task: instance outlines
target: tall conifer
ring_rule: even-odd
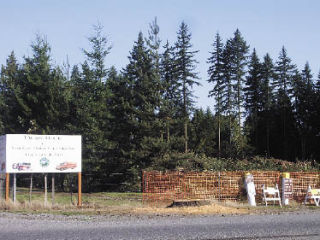
[[[289,122],[291,118],[292,112],[291,98],[292,98],[293,77],[296,67],[296,66],[291,63],[291,59],[288,57],[286,49],[282,47],[278,60],[275,67],[276,78],[274,79],[273,86],[277,92],[276,94],[277,98],[277,103],[280,108],[281,114],[281,122],[282,126],[281,127],[283,148],[283,152],[282,157],[287,160],[288,156],[288,129]]]
[[[261,82],[262,78],[261,73],[262,67],[260,61],[258,57],[255,48],[252,54],[250,60],[248,68],[249,68],[248,75],[246,79],[246,86],[244,89],[245,101],[245,105],[249,118],[252,119],[252,130],[254,134],[254,139],[253,144],[255,148],[257,148],[259,132],[258,134],[258,114],[261,109],[261,98],[262,88],[261,90],[262,84]]]
[[[210,64],[208,71],[208,73],[209,77],[208,82],[214,84],[213,89],[209,91],[209,97],[214,97],[215,99],[215,108],[217,113],[218,119],[218,155],[220,158],[221,150],[221,115],[223,111],[222,103],[223,99],[223,93],[226,86],[224,83],[223,68],[223,44],[219,34],[218,32],[215,37],[215,41],[212,45],[213,47],[213,51],[207,62]]]
[[[191,110],[193,106],[193,97],[194,97],[192,89],[194,85],[201,85],[198,81],[199,77],[197,72],[195,72],[197,62],[195,59],[195,54],[199,51],[192,51],[191,37],[191,33],[189,33],[189,29],[186,23],[182,22],[177,33],[177,40],[175,44],[176,56],[175,58],[176,62],[176,66],[177,78],[180,86],[179,86],[181,97],[181,108],[184,125],[184,138],[185,152],[188,152],[188,129],[189,115]]]

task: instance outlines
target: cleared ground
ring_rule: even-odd
[[[196,214],[245,214],[249,212],[248,206],[241,204],[237,204],[233,202],[225,203],[212,202],[210,205],[194,207],[168,208],[169,203],[160,205],[148,204],[143,204],[142,199],[142,193],[85,193],[82,197],[83,204],[81,208],[77,207],[77,194],[63,193],[55,193],[54,204],[52,204],[51,193],[48,193],[48,199],[47,204],[44,204],[44,193],[39,191],[33,192],[31,202],[29,202],[29,196],[26,189],[19,189],[17,196],[17,204],[0,202],[0,210],[14,212],[37,213],[50,213],[68,215],[80,214],[91,215],[106,215],[110,214],[125,215],[131,214],[138,215],[153,215]]]

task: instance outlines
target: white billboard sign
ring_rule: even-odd
[[[81,136],[65,135],[36,135],[14,134],[9,134],[0,136],[0,172],[15,173],[62,173],[81,172]]]

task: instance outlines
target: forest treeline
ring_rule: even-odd
[[[300,70],[293,64],[284,46],[280,52],[278,58],[274,61],[268,53],[260,59],[255,49],[251,49],[238,29],[225,42],[217,32],[212,42],[210,56],[207,61],[208,67],[208,78],[200,81],[197,71],[197,51],[192,44],[191,33],[186,23],[182,22],[178,29],[176,41],[172,43],[159,39],[159,28],[156,19],[150,25],[147,37],[140,32],[128,56],[128,63],[123,69],[107,68],[105,63],[112,48],[100,25],[94,26],[94,34],[88,38],[91,48],[82,50],[86,60],[82,63],[72,66],[67,61],[61,66],[55,65],[51,55],[51,48],[45,37],[37,35],[31,46],[32,55],[24,57],[22,62],[18,62],[14,52],[9,55],[5,65],[1,66],[0,87],[0,134],[28,133],[33,134],[81,134],[83,139],[83,170],[85,177],[85,188],[89,190],[97,189],[101,190],[116,189],[120,190],[135,189],[139,187],[142,169],[174,169],[185,166],[191,169],[215,169],[214,162],[237,166],[237,160],[258,156],[265,158],[277,158],[293,162],[298,161],[320,162],[320,74],[314,78],[308,63]],[[201,81],[207,81],[211,84],[208,91],[214,110],[196,108],[193,87],[201,84]]]

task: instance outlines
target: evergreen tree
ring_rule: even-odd
[[[320,115],[320,70],[319,72],[315,83],[314,90],[314,96],[315,96],[313,100],[313,111],[311,120],[312,124],[311,128],[313,133],[313,137],[317,140],[313,141],[312,148],[312,154],[314,154],[319,163],[320,155],[320,146],[318,138],[319,138],[320,128],[320,121],[319,123]]]
[[[307,142],[311,137],[310,128],[311,130],[311,120],[313,112],[314,112],[313,107],[313,99],[315,99],[313,88],[313,78],[308,62],[307,62],[300,75],[297,71],[294,77],[294,89],[293,87],[294,93],[293,93],[295,100],[295,111],[297,124],[300,137],[301,141],[301,160],[305,160],[308,154],[308,146]]]
[[[281,123],[282,125],[280,129],[282,133],[283,153],[282,155],[283,159],[288,159],[288,129],[292,122],[290,122],[291,117],[292,113],[292,108],[291,101],[292,93],[293,75],[296,69],[295,65],[291,64],[291,59],[287,55],[286,48],[282,47],[275,69],[276,74],[276,78],[274,79],[273,86],[277,92],[277,104],[280,108],[281,114]]]
[[[232,137],[234,117],[235,116],[234,109],[234,98],[232,81],[231,77],[232,65],[232,56],[231,41],[227,40],[225,47],[223,50],[222,55],[222,61],[223,65],[222,72],[223,70],[222,97],[222,109],[227,116],[228,120],[228,140],[229,138],[228,145],[228,150],[227,150],[229,157],[231,156],[232,148]]]
[[[192,149],[194,153],[213,157],[216,153],[216,140],[215,142],[216,137],[215,118],[209,108],[205,111],[202,109],[197,109],[194,113],[190,125],[191,132],[190,137],[190,149]]]
[[[5,115],[4,116],[5,109],[4,98],[3,94],[3,90],[2,90],[3,88],[1,82],[1,80],[0,81],[0,135],[3,135],[4,133],[4,125],[3,121],[4,121],[3,119]],[[1,79],[1,76],[0,78]]]
[[[22,112],[23,116],[21,122],[26,132],[32,129],[36,130],[35,132],[45,134],[58,134],[66,131],[65,124],[65,119],[68,114],[68,95],[65,89],[65,79],[60,69],[52,66],[50,53],[51,49],[46,39],[39,36],[37,36],[35,42],[31,45],[33,53],[33,57],[26,57],[22,70],[21,83],[21,90],[23,93],[22,100],[18,102],[23,111]]]
[[[284,46],[283,46],[281,51],[279,55],[279,58],[276,64],[275,70],[276,74],[276,78],[275,78],[273,83],[274,87],[278,92],[278,99],[284,96],[291,98],[292,90],[292,77],[295,71],[296,67],[295,65],[291,64],[291,59],[288,57],[287,52]]]
[[[252,121],[252,126],[251,130],[253,137],[253,145],[257,150],[259,132],[258,134],[258,115],[261,110],[261,106],[262,80],[261,72],[262,68],[260,61],[256,53],[256,50],[254,49],[252,54],[250,60],[248,68],[249,68],[248,74],[246,82],[246,86],[244,89],[245,100],[245,104],[246,110],[248,114],[248,118]]]
[[[101,190],[103,181],[110,175],[108,157],[108,153],[114,146],[113,142],[109,140],[111,132],[110,119],[112,118],[108,103],[111,93],[107,85],[107,76],[108,70],[105,65],[106,57],[111,48],[107,45],[107,40],[102,31],[102,26],[94,26],[95,33],[88,38],[91,49],[82,51],[86,57],[85,62],[81,64],[81,72],[77,66],[73,68],[70,82],[72,91],[71,112],[71,119],[69,128],[71,132],[82,135],[84,148],[83,151],[83,165],[89,175],[86,186],[90,189],[95,188]]]
[[[161,42],[161,41],[159,38],[159,33],[160,29],[158,24],[157,23],[157,18],[155,18],[153,22],[150,24],[149,25],[149,35],[147,40],[146,38],[146,42],[148,47],[150,51],[150,56],[155,69],[155,77],[160,78],[160,57],[159,50]]]
[[[2,130],[6,133],[24,133],[23,122],[23,116],[22,114],[23,108],[27,108],[24,104],[23,100],[23,96],[21,80],[19,80],[21,77],[21,70],[19,69],[19,65],[16,59],[14,52],[11,52],[6,62],[6,66],[2,66],[1,70],[0,83],[0,97],[2,100],[1,108]]]
[[[274,80],[275,75],[274,70],[274,65],[271,58],[268,53],[264,56],[264,60],[261,66],[261,93],[260,98],[261,106],[258,107],[261,108],[262,114],[262,125],[265,130],[264,134],[262,135],[265,140],[265,141],[262,147],[263,152],[265,152],[267,157],[270,157],[271,153],[270,146],[270,136],[272,116],[273,115],[271,111],[272,107],[274,101],[273,88],[271,84]]]
[[[191,36],[189,32],[188,26],[183,22],[182,22],[179,29],[177,33],[177,42],[175,43],[176,57],[175,55],[176,63],[176,68],[177,78],[180,86],[179,86],[181,98],[181,112],[184,123],[184,138],[185,152],[188,152],[188,129],[189,115],[194,103],[193,98],[194,97],[192,89],[194,85],[201,85],[197,80],[199,79],[198,75],[195,71],[196,66],[197,62],[194,58],[195,54],[199,51],[192,51]]]
[[[151,164],[151,160],[158,155],[161,151],[157,152],[155,149],[161,148],[161,144],[158,137],[155,135],[156,131],[154,131],[156,122],[156,111],[159,102],[158,95],[157,81],[155,77],[155,73],[151,57],[147,48],[146,48],[142,33],[140,32],[137,40],[134,45],[129,57],[129,63],[124,70],[124,91],[127,91],[126,102],[125,101],[128,116],[124,115],[125,120],[128,121],[128,125],[130,128],[126,134],[130,147],[126,154],[129,154],[132,161],[129,169],[129,173],[133,179],[137,179],[140,175],[140,171]]]
[[[123,183],[123,186],[132,186],[133,182],[138,175],[139,174],[132,171],[135,169],[135,152],[137,148],[137,144],[135,140],[135,136],[138,126],[135,115],[133,92],[133,87],[131,82],[121,74],[118,74],[113,66],[109,71],[108,86],[112,93],[108,103],[110,106],[111,115],[113,116],[110,123],[111,129],[110,139],[114,144],[115,148],[111,149],[109,158],[110,160],[110,167],[112,171],[119,174],[112,177],[113,178],[108,180],[116,184]]]
[[[209,92],[209,97],[215,97],[215,108],[217,113],[218,119],[218,155],[220,158],[221,150],[221,124],[220,120],[223,109],[222,105],[223,99],[223,93],[226,86],[223,81],[224,81],[223,70],[224,66],[223,65],[223,44],[219,34],[217,32],[213,45],[212,45],[214,49],[211,53],[211,55],[208,60],[209,65],[208,73],[209,77],[208,82],[213,84],[214,85],[213,89]]]
[[[146,39],[146,43],[149,51],[149,53],[152,63],[154,77],[155,89],[157,96],[156,96],[158,101],[157,106],[156,113],[156,124],[157,124],[156,128],[159,129],[160,133],[160,137],[161,141],[163,140],[163,136],[165,131],[165,121],[166,121],[161,114],[161,108],[163,107],[163,103],[161,100],[161,94],[163,90],[163,87],[161,83],[160,63],[160,59],[161,57],[159,51],[161,41],[159,37],[159,33],[160,29],[158,23],[157,24],[157,19],[156,16],[154,20],[150,25],[149,23],[148,39]]]
[[[315,90],[316,92],[320,92],[320,71],[319,71],[317,80],[316,81],[315,86]]]
[[[162,88],[161,91],[161,107],[159,115],[165,121],[166,129],[166,138],[168,143],[170,140],[171,131],[172,127],[175,123],[177,118],[179,117],[177,105],[178,107],[180,99],[179,92],[179,83],[176,74],[176,69],[174,52],[174,48],[170,45],[168,40],[164,46],[164,51],[161,57],[160,65],[161,83]]]
[[[242,111],[244,103],[243,88],[245,81],[244,77],[246,72],[247,56],[248,51],[249,47],[246,42],[243,38],[239,30],[237,29],[234,34],[233,38],[229,40],[229,44],[226,45],[230,48],[230,73],[231,81],[233,89],[233,96],[235,107],[235,111],[236,115],[235,115],[237,123],[235,130],[233,139],[236,147],[237,155],[242,154],[244,149],[245,141],[242,134],[241,125],[241,121],[243,113]]]
[[[89,42],[91,46],[91,50],[87,51],[88,50],[83,49],[83,52],[86,57],[89,64],[90,68],[94,73],[95,80],[102,82],[106,80],[107,72],[108,71],[106,67],[105,66],[105,59],[108,54],[109,54],[112,47],[108,44],[108,40],[107,38],[103,33],[103,26],[100,24],[93,26],[94,30],[94,34],[88,38]]]

